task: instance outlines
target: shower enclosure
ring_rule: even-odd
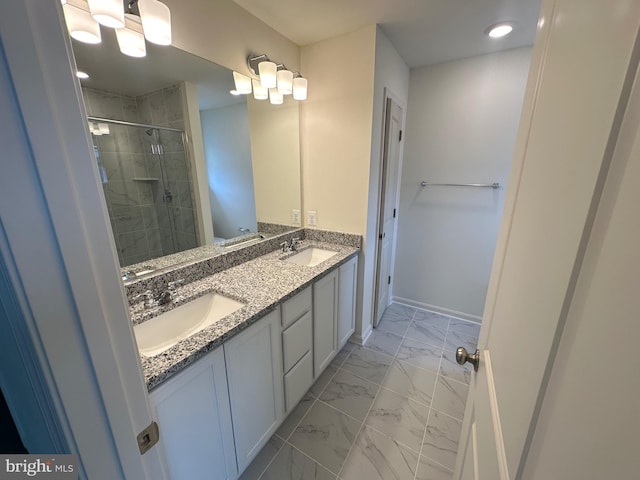
[[[184,142],[184,132],[177,129],[112,120],[90,116],[88,119],[110,219],[121,267],[174,253],[198,246],[191,173]]]

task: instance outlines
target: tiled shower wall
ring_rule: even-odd
[[[110,124],[110,135],[92,136],[108,180],[103,185],[121,266],[144,261],[198,246],[193,205],[193,196],[188,163],[181,133],[159,130],[159,139],[154,139],[154,133],[146,128]],[[133,97],[83,87],[83,94],[88,114],[92,116],[180,129],[184,129],[180,84],[141,96]],[[160,142],[164,148],[164,155],[151,155],[151,144]]]

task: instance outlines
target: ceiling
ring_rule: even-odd
[[[239,5],[298,45],[303,46],[354,31],[361,27],[375,23],[379,25],[408,65],[412,68],[455,60],[533,44],[540,7],[540,0],[300,0],[233,0]],[[493,40],[483,33],[488,26],[505,21],[514,22],[514,31],[507,37]]]

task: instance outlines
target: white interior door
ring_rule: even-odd
[[[614,345],[602,345],[602,311],[637,316],[637,292],[611,296],[610,286],[628,283],[640,270],[637,246],[640,241],[637,207],[640,203],[638,164],[640,149],[634,141],[640,127],[637,91],[629,97],[638,62],[634,52],[640,20],[640,2],[621,2],[618,13],[601,2],[574,0],[544,1],[503,220],[487,298],[479,344],[480,368],[472,379],[455,474],[456,479],[567,478],[629,478],[634,474],[629,461],[602,463],[608,452],[628,451],[633,440],[628,434],[603,436],[589,429],[598,413],[591,398],[583,408],[581,395],[601,382],[602,371],[619,369]],[[608,392],[595,396],[600,399],[615,390],[618,395],[636,397],[640,387],[630,366],[627,375],[612,376]],[[593,368],[583,368],[573,377],[559,382],[560,366],[584,364],[578,350],[572,351],[578,339],[583,340],[583,352],[594,352]],[[611,260],[626,268],[597,268],[607,240],[611,246]],[[634,413],[612,415],[624,427],[624,421],[639,423]],[[640,330],[636,322],[626,333],[636,340]],[[574,402],[560,416],[561,400]],[[571,325],[590,330],[580,338]],[[579,462],[588,464],[583,474],[576,473]],[[593,475],[599,462],[606,475]],[[611,349],[611,356],[598,354],[603,348]],[[587,321],[600,314],[601,322]]]
[[[381,175],[382,180],[380,213],[378,235],[378,253],[376,275],[376,310],[374,327],[378,324],[390,300],[391,268],[392,248],[394,243],[396,212],[398,173],[400,158],[400,150],[402,118],[402,108],[391,98],[386,99],[385,134],[383,160]]]

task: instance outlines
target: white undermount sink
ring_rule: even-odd
[[[316,247],[310,247],[292,256],[286,258],[284,261],[290,263],[294,263],[294,264],[312,267],[324,261],[337,254],[338,252],[323,249]]]
[[[157,355],[170,348],[179,342],[197,333],[243,307],[245,304],[217,293],[212,292],[205,295],[139,324],[134,326],[134,332],[140,354],[149,357]]]

